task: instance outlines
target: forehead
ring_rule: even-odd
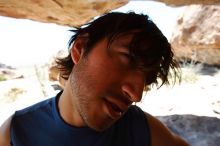
[[[129,48],[130,45],[134,35],[132,34],[126,34],[122,35],[123,34],[119,35],[118,35],[114,37],[113,35],[113,37],[109,39],[108,47],[113,46],[120,46],[124,47]]]
[[[135,54],[137,53],[140,54],[147,53],[145,52],[150,50],[152,46],[151,39],[153,38],[149,38],[147,33],[138,31],[132,31],[130,32],[124,33],[113,36],[111,37],[110,35],[108,42],[108,48],[112,47],[113,46],[120,46],[128,49]]]

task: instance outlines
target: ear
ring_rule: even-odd
[[[83,38],[77,38],[74,42],[71,49],[71,57],[73,61],[74,64],[77,64],[81,57],[82,57],[83,53],[84,49],[83,51],[85,43],[85,39]]]

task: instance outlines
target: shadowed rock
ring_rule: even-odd
[[[169,116],[158,116],[157,118],[163,122],[169,129],[178,135],[179,135],[188,141],[191,145],[192,146],[219,146],[220,144],[220,119],[213,117],[198,116],[190,115],[173,115]]]

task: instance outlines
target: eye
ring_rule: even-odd
[[[124,57],[129,58],[130,58],[130,53],[129,49],[124,47],[120,47],[119,49],[118,47],[118,53]]]
[[[130,53],[128,52],[121,52],[119,53],[125,57],[130,58]]]
[[[118,55],[116,55],[119,60],[121,64],[121,65],[125,65],[126,67],[130,66],[131,57],[131,53],[128,46],[126,45],[120,45],[122,44],[119,45],[113,49],[116,51],[114,52]]]

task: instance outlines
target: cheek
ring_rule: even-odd
[[[111,82],[120,81],[120,80],[123,76],[125,74],[125,70],[124,70],[122,65],[120,65],[120,64],[116,59],[112,58],[107,59],[107,58],[105,59],[101,59],[103,60],[96,61],[96,65],[95,63],[90,66],[92,66],[91,71],[93,73],[94,77],[95,78],[101,82],[102,81],[106,83],[107,84]]]

